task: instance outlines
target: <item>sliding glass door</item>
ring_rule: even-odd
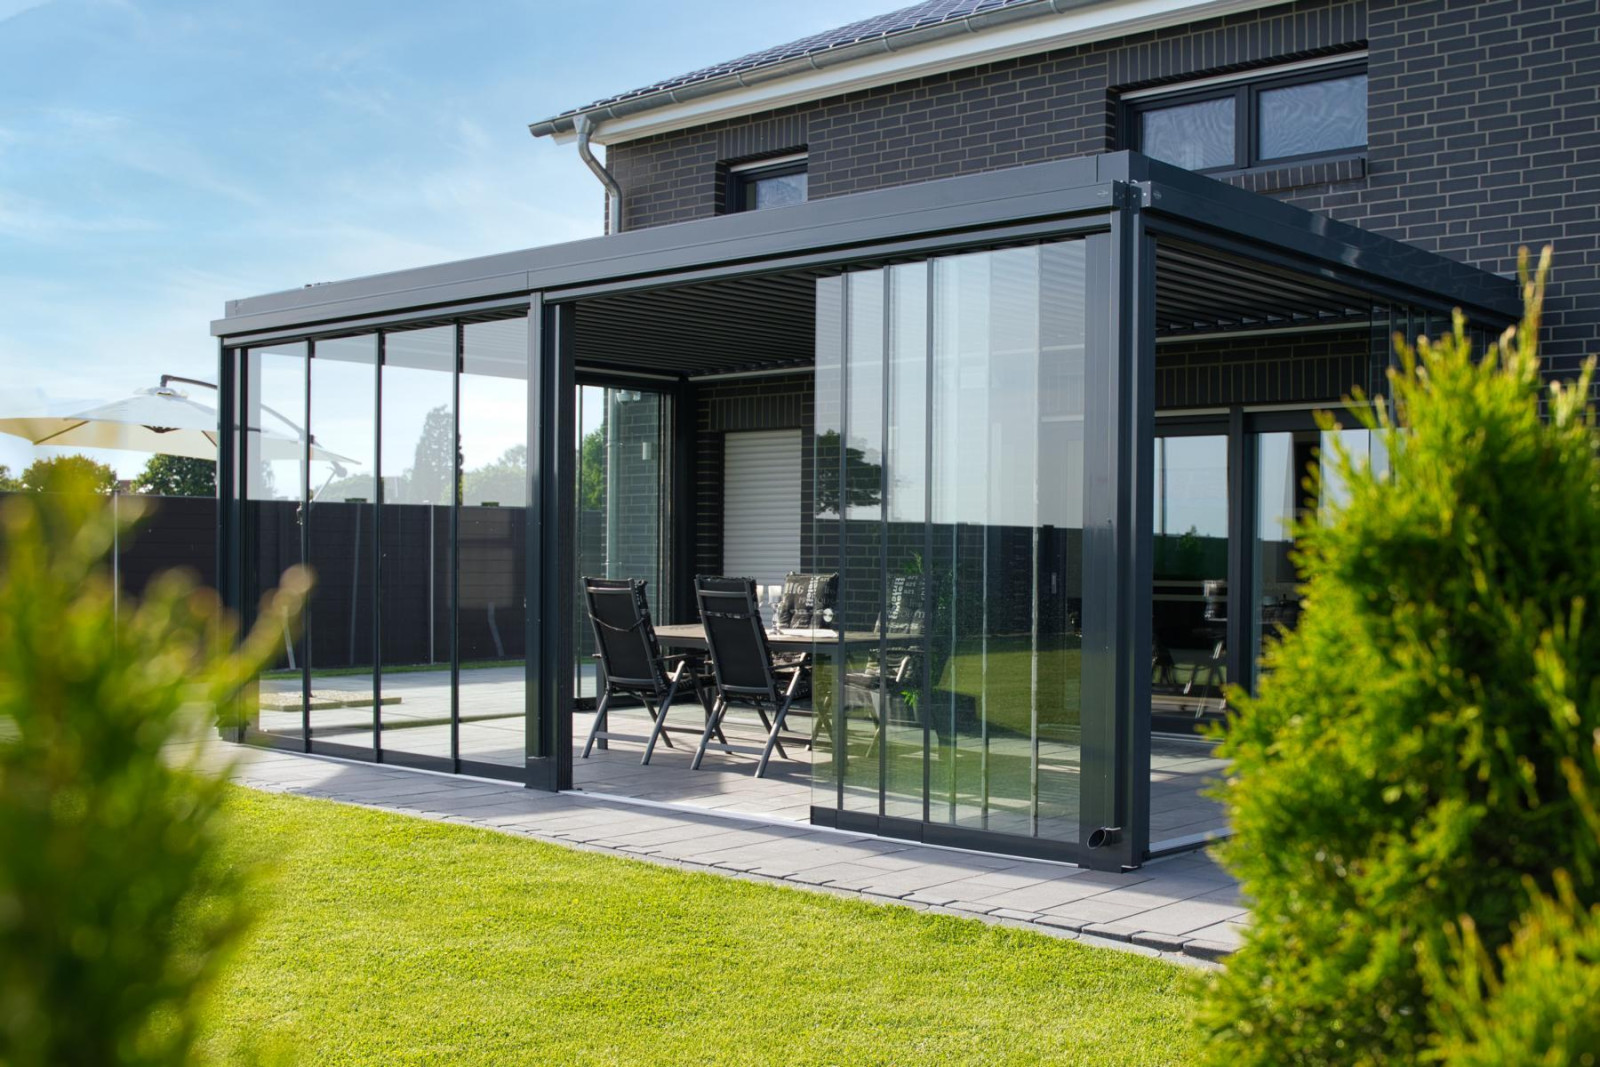
[[[583,383],[577,387],[576,428],[575,576],[577,585],[573,599],[574,696],[581,701],[592,701],[598,697],[598,664],[594,657],[595,644],[582,591],[583,577],[645,580],[653,618],[660,622],[671,595],[662,587],[665,579],[667,445],[667,401],[660,392]]]
[[[255,604],[291,563],[308,562],[316,579],[301,635],[285,632],[282,657],[260,678],[260,709],[249,726],[257,739],[316,751],[522,780],[525,773],[529,335],[525,314],[476,321],[444,321],[240,350],[235,355],[242,386],[243,603]]]
[[[1037,842],[1023,847],[1051,854],[1079,841],[1083,773],[1080,716],[1082,657],[1086,314],[1086,244],[1072,241],[951,256],[818,280],[813,512],[805,570],[839,575],[839,632],[819,634],[814,645],[814,699],[817,715],[812,782],[813,818],[839,826],[883,829],[975,843],[988,833]]]
[[[1152,712],[1159,725],[1173,718],[1199,719],[1220,714],[1224,705],[1224,687],[1229,680],[1228,662],[1230,495],[1230,444],[1225,425],[1160,426],[1154,445],[1153,486]]]

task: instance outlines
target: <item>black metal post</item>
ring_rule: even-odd
[[[462,769],[460,750],[460,693],[459,610],[460,566],[459,553],[464,459],[461,446],[461,379],[464,369],[465,326],[458,322],[455,327],[455,350],[452,373],[452,437],[454,449],[448,544],[446,550],[448,565],[449,670],[451,762],[453,772],[460,773]],[[430,568],[436,567],[436,556],[428,561]],[[437,606],[430,603],[429,612],[436,612]],[[436,521],[430,513],[430,524]]]
[[[299,466],[300,496],[297,512],[300,543],[300,564],[309,566],[310,528],[311,516],[309,459],[311,447],[311,358],[314,342],[307,342],[301,345],[303,396]],[[301,632],[302,716],[302,743],[304,752],[312,751],[312,732],[310,710],[312,689],[310,656],[313,637],[313,604],[319,592],[314,585],[305,604]],[[312,575],[319,582],[323,576]]]
[[[528,758],[530,787],[557,790],[572,788],[571,711],[573,700],[573,637],[570,624],[576,443],[574,437],[575,393],[573,331],[576,308],[571,304],[546,303],[541,296],[534,300],[530,347],[529,463],[535,511],[529,521],[536,534],[529,539],[530,595],[531,615],[528,681]]]
[[[218,406],[218,457],[216,470],[217,522],[215,543],[216,563],[216,588],[223,608],[244,622],[239,576],[241,556],[238,550],[238,539],[241,526],[239,491],[238,384],[235,353],[219,340],[217,384]],[[233,694],[226,706],[218,709],[219,735],[240,742],[245,740],[242,694]],[[226,730],[225,723],[233,725],[232,731]]]
[[[1151,564],[1153,545],[1150,501],[1153,477],[1154,247],[1142,224],[1138,188],[1119,184],[1109,233],[1088,237],[1085,436],[1084,550],[1080,841],[1085,864],[1104,870],[1139,865],[1147,849],[1149,825]]]

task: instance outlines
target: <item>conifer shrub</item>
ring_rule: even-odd
[[[1555,896],[1538,895],[1514,928],[1512,939],[1494,957],[1486,950],[1471,919],[1449,934],[1449,955],[1443,960],[1425,956],[1422,969],[1438,1032],[1431,1059],[1448,1067],[1593,1067],[1600,1062],[1600,906],[1582,906],[1565,875],[1559,875]]]
[[[1353,405],[1388,448],[1387,475],[1340,452],[1335,465],[1348,490],[1347,504],[1296,530],[1305,600],[1299,628],[1266,652],[1258,696],[1234,693],[1237,711],[1222,749],[1232,768],[1220,789],[1235,835],[1222,852],[1251,903],[1252,922],[1243,946],[1205,992],[1200,1017],[1210,1063],[1243,1065],[1409,1063],[1461,1039],[1440,1033],[1439,986],[1424,980],[1425,960],[1450,961],[1452,931],[1470,928],[1476,949],[1497,961],[1532,902],[1547,896],[1586,910],[1599,900],[1600,840],[1582,830],[1581,808],[1600,785],[1594,742],[1600,721],[1600,479],[1586,368],[1575,388],[1542,388],[1536,341],[1549,252],[1532,279],[1524,266],[1526,318],[1484,353],[1474,353],[1459,315],[1451,336],[1411,346],[1397,338],[1401,366],[1389,377],[1394,414]],[[1525,930],[1553,931],[1553,919],[1535,910]]]
[[[108,559],[117,531],[112,511],[86,476],[64,469],[39,493],[17,494],[0,503],[0,1065],[16,1067],[190,1064],[204,998],[249,916],[242,895],[252,871],[220,860],[224,780],[197,765],[197,746],[178,744],[201,736],[215,708],[229,701],[274,650],[303,596],[306,578],[288,574],[283,591],[264,607],[261,624],[240,646],[214,595],[179,573],[154,580],[137,606],[124,596],[118,612]]]

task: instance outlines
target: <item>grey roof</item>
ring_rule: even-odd
[[[889,51],[910,41],[899,38],[928,39],[949,34],[969,32],[990,25],[1091,4],[1101,0],[924,0],[924,2],[752,53],[575,108],[529,125],[536,137],[571,130],[575,115],[597,112],[609,118],[716,91],[706,83],[725,81],[743,85],[746,72],[763,71],[763,78],[781,76],[784,72],[769,68],[792,67],[796,71]]]

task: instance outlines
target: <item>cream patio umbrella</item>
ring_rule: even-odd
[[[129,397],[62,413],[28,414],[0,418],[0,432],[22,437],[39,446],[126,450],[216,460],[219,419],[215,408],[197,401],[171,384],[176,379],[215,389],[207,382],[163,376],[160,387],[137,390]],[[291,460],[299,458],[301,446],[300,427],[279,415],[286,428],[252,427],[250,446],[267,460]],[[351,460],[313,445],[310,458],[340,467]]]

